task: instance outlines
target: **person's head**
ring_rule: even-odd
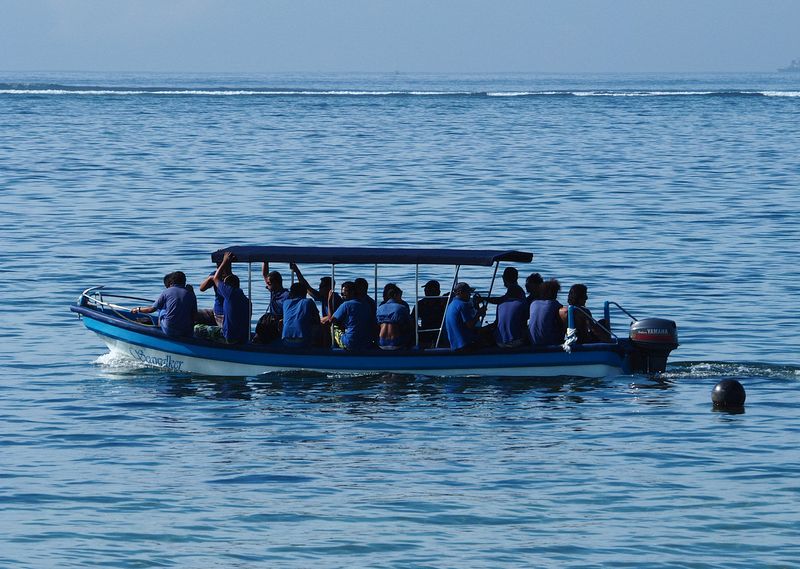
[[[392,297],[393,292],[396,287],[396,283],[388,283],[384,286],[383,293],[383,300],[385,301]]]
[[[267,287],[270,291],[279,290],[283,287],[282,282],[282,277],[278,271],[272,271],[267,274],[266,283]]]
[[[240,288],[240,283],[239,279],[236,275],[231,273],[224,277],[223,282],[227,285],[233,288]]]
[[[537,272],[529,275],[526,279],[525,284],[525,290],[535,298],[538,296],[539,288],[543,281],[541,275]]]
[[[355,283],[351,281],[346,281],[342,284],[341,291],[341,295],[344,300],[351,300],[357,298],[357,291]]]
[[[176,271],[171,274],[172,275],[171,284],[178,286],[186,286],[186,274],[181,271]]]
[[[518,270],[514,267],[505,267],[502,277],[503,282],[506,287],[517,283],[518,279]]]
[[[549,279],[548,281],[544,281],[539,287],[539,298],[545,300],[556,300],[561,287],[559,282],[555,279]]]
[[[424,286],[423,290],[425,296],[438,296],[441,294],[441,290],[439,281],[435,280],[429,280]]]
[[[399,300],[402,296],[402,290],[394,283],[388,283],[383,290],[383,300],[386,301],[390,299]]]
[[[166,274],[163,279],[163,283],[165,288],[169,288],[174,282],[174,273],[172,272],[167,274]]]
[[[290,286],[289,293],[290,298],[304,298],[306,294],[306,286],[299,282],[295,282]]]
[[[470,294],[475,290],[465,282],[460,282],[456,284],[453,290],[454,295],[461,299],[466,301],[470,299]]]
[[[574,284],[570,289],[568,293],[568,304],[578,306],[585,306],[585,304],[588,299],[588,290],[585,284]]]
[[[364,297],[368,295],[369,285],[367,280],[363,278],[357,278],[354,282],[356,288],[356,292],[359,297]]]
[[[332,280],[330,276],[325,276],[320,279],[319,284],[319,291],[323,297],[327,296],[328,291],[330,291],[332,287]]]

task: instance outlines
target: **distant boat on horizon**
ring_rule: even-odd
[[[800,72],[800,59],[794,59],[787,67],[783,67],[778,69],[779,72]]]

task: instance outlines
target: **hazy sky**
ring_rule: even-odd
[[[800,55],[800,0],[278,0],[0,0],[0,71],[215,71],[248,72],[302,71],[443,71],[460,72],[543,71],[550,72],[659,71],[772,71]]]

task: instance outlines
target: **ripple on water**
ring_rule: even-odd
[[[5,301],[0,347],[0,488],[3,567],[517,567],[522,566],[791,567],[800,556],[797,470],[799,349],[792,311],[785,305],[800,289],[797,97],[748,96],[737,91],[800,93],[796,78],[773,75],[651,76],[237,76],[90,75],[58,77],[43,72],[21,82],[137,88],[166,85],[217,90],[296,86],[315,95],[0,95],[5,120],[0,122],[3,208],[0,212]],[[208,253],[228,244],[512,248],[534,251],[535,261],[519,270],[559,278],[564,288],[584,281],[596,314],[606,298],[617,300],[637,316],[661,316],[677,320],[682,344],[662,377],[519,379],[434,378],[384,374],[352,377],[300,372],[239,379],[169,374],[111,352],[65,308],[87,286],[104,284],[154,298],[165,272],[182,269],[195,284],[213,268]],[[736,378],[748,389],[744,414],[712,412],[710,389],[723,378]],[[480,95],[321,95],[354,89],[509,93],[551,91],[558,95],[491,97]],[[415,278],[397,267],[386,267],[379,280],[395,279],[412,299]],[[488,290],[490,271],[463,268],[460,277]],[[669,96],[571,96],[603,92],[696,92]],[[268,299],[255,266],[254,312],[264,310]],[[420,279],[452,280],[452,272],[421,266]],[[615,332],[627,336],[626,319],[614,312]],[[337,277],[372,276],[342,265]],[[328,267],[302,267],[311,279],[327,273]],[[201,306],[211,306],[210,294],[197,293]]]

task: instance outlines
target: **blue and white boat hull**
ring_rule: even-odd
[[[454,353],[447,350],[412,350],[401,352],[385,352],[377,349],[358,353],[323,349],[302,351],[258,345],[230,346],[197,339],[167,337],[154,327],[141,325],[124,318],[83,306],[72,306],[71,310],[81,315],[87,328],[100,336],[111,351],[125,355],[146,365],[172,371],[217,376],[250,376],[274,372],[306,371],[359,375],[385,372],[432,376],[503,376],[536,377],[571,376],[598,378],[625,373],[626,350],[623,343],[601,344],[580,347],[568,353],[555,346],[537,350],[501,350],[473,353]]]

